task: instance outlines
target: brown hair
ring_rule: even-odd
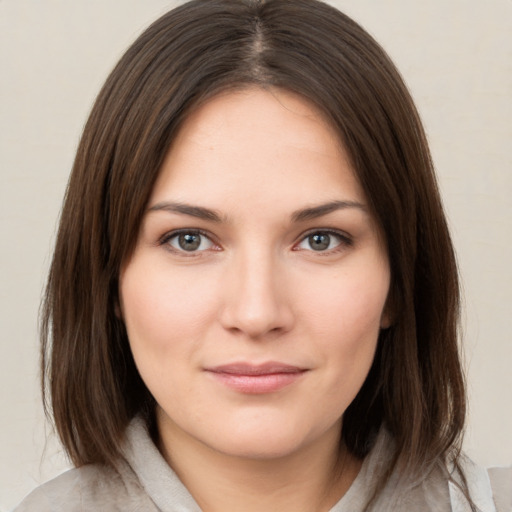
[[[391,301],[394,324],[382,332],[373,366],[360,392],[344,414],[342,436],[349,450],[361,459],[370,451],[377,431],[384,424],[396,442],[396,454],[389,471],[397,467],[418,473],[438,462],[457,457],[465,414],[465,392],[458,351],[457,329],[459,300],[457,268],[423,128],[407,88],[384,51],[359,25],[337,10],[316,0],[195,0],[170,11],[148,28],[126,52],[100,92],[83,133],[66,194],[42,315],[43,384],[47,410],[52,410],[57,431],[74,465],[98,462],[115,465],[126,425],[135,414],[144,414],[149,421],[154,402],[136,370],[123,324],[116,314],[119,270],[133,250],[146,204],[165,155],[187,112],[218,92],[250,85],[285,88],[313,101],[339,133],[374,214],[385,235],[392,272]]]

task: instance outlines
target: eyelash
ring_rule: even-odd
[[[298,243],[295,244],[292,250],[297,251],[305,250],[309,252],[315,253],[320,256],[327,256],[342,251],[348,247],[353,246],[353,238],[345,232],[332,229],[315,229],[307,232],[302,235]],[[168,242],[182,234],[195,235],[199,235],[208,239],[214,246],[218,245],[210,234],[203,230],[193,228],[189,229],[184,228],[167,233],[158,240],[158,245],[165,246],[168,251],[187,257],[201,257],[206,250],[198,251],[187,251],[174,248]],[[297,247],[313,235],[327,235],[339,238],[339,244],[332,249],[315,251],[314,249],[301,249]]]
[[[192,251],[188,252],[185,250],[180,250],[173,247],[168,243],[172,240],[182,234],[193,235],[199,235],[209,240],[215,247],[216,243],[210,234],[202,230],[193,228],[189,229],[184,228],[182,229],[176,230],[165,234],[159,241],[158,244],[165,247],[169,251],[182,256],[189,257],[197,257],[202,256],[205,251]]]
[[[303,249],[309,252],[315,253],[320,256],[328,256],[339,252],[344,250],[349,247],[353,247],[353,240],[351,236],[346,233],[342,231],[331,229],[313,229],[306,233],[301,236],[299,243],[295,245],[293,250],[298,251],[302,249],[297,248],[297,245],[301,244],[305,241],[310,237],[314,235],[326,235],[333,236],[339,239],[339,244],[335,247],[331,249],[319,251],[316,251],[312,249]]]

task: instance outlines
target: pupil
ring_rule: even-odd
[[[197,249],[200,245],[201,240],[200,235],[192,234],[180,234],[178,240],[180,248],[186,251],[193,251]]]
[[[309,242],[312,249],[318,251],[327,249],[329,246],[330,240],[330,236],[327,234],[314,234],[309,237]]]

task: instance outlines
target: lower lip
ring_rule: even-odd
[[[262,394],[276,392],[296,382],[301,379],[305,372],[300,370],[300,372],[282,373],[277,373],[258,375],[244,375],[216,372],[210,372],[213,377],[224,385],[238,392],[249,394]]]

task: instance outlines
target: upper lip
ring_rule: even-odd
[[[268,362],[260,364],[253,364],[241,362],[227,364],[206,368],[206,370],[215,373],[221,373],[235,375],[242,375],[253,376],[277,374],[288,373],[299,373],[304,371],[307,369],[279,362]]]

